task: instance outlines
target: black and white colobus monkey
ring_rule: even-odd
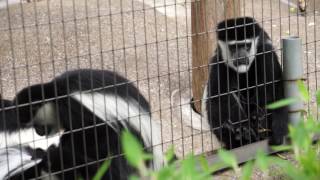
[[[14,174],[18,174],[22,172],[26,169],[36,166],[41,160],[41,156],[40,154],[45,152],[50,145],[58,144],[60,138],[57,136],[50,137],[45,139],[44,137],[38,135],[33,127],[29,125],[24,125],[19,123],[15,104],[12,100],[3,99],[0,94],[0,160],[0,179],[6,179]]]
[[[216,54],[210,61],[210,70],[208,82],[204,92],[204,102],[202,112],[216,136],[224,143],[226,149],[230,149],[262,139],[270,137],[270,144],[280,144],[287,132],[287,112],[286,108],[282,108],[270,111],[265,108],[267,104],[284,98],[284,93],[282,81],[282,70],[270,38],[252,17],[240,17],[235,19],[231,19],[221,22],[217,26],[217,34],[218,46],[216,50]]]
[[[29,177],[40,176],[49,172],[54,173],[57,178],[71,179],[75,179],[80,176],[85,179],[90,179],[94,176],[103,160],[110,156],[116,156],[112,159],[110,167],[104,177],[104,179],[126,179],[133,171],[128,165],[126,160],[121,156],[117,157],[121,152],[120,132],[126,129],[130,131],[139,138],[146,148],[153,153],[154,157],[149,166],[156,169],[161,168],[163,160],[159,125],[151,120],[149,104],[135,86],[126,79],[115,73],[109,71],[82,69],[67,72],[55,78],[51,81],[47,83],[34,85],[21,90],[16,96],[14,101],[18,102],[19,118],[21,124],[32,124],[39,135],[47,135],[54,134],[62,130],[64,131],[58,146],[51,146],[42,158],[42,161],[34,167],[24,172],[24,174],[17,175],[12,179],[18,179],[26,173]]]

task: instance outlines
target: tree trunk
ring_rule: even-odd
[[[191,5],[192,47],[192,88],[194,103],[195,107],[198,112],[201,112],[201,101],[204,88],[207,80],[208,74],[208,65],[209,59],[213,54],[216,47],[216,24],[221,21],[229,18],[238,17],[241,13],[240,0],[195,0]]]

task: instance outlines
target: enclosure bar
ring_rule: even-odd
[[[234,154],[237,160],[237,164],[242,164],[251,160],[254,160],[258,151],[262,151],[268,155],[276,154],[277,153],[285,152],[287,151],[273,150],[269,145],[269,144],[268,139],[264,140],[246,145],[230,150],[230,152]],[[216,164],[221,161],[217,153],[215,153],[210,155],[206,156],[207,161],[210,166]],[[221,166],[213,173],[221,172],[221,171],[229,169],[229,167],[225,166]],[[312,139],[314,143],[315,142],[319,141],[320,137],[320,134],[316,134]],[[285,145],[288,145],[289,141],[287,139]],[[200,169],[200,167],[202,166],[198,165]]]
[[[303,68],[301,58],[302,57],[301,53],[302,49],[301,46],[301,39],[298,37],[293,36],[293,37],[282,38],[283,60],[283,70],[284,90],[285,98],[290,98],[299,97],[299,91],[298,87],[297,82],[303,78]],[[295,124],[299,122],[301,116],[301,112],[303,109],[303,102],[300,100],[288,106],[289,114],[289,122],[293,124]]]
[[[254,159],[258,151],[262,151],[266,153],[267,154],[272,154],[276,152],[269,147],[268,140],[263,140],[258,142],[257,142],[246,145],[236,148],[233,149],[229,152],[232,152],[235,156],[237,160],[238,164],[241,164]],[[217,153],[212,154],[214,155],[210,155],[206,157],[207,160],[210,166],[211,165],[215,164],[222,161],[220,159],[217,154]],[[218,171],[226,169],[226,167],[222,167],[218,169],[216,170]]]

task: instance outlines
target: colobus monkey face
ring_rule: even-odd
[[[251,65],[255,58],[257,47],[258,38],[251,38],[253,39],[248,39],[237,41],[236,40],[232,41],[225,42],[220,40],[219,39],[218,44],[221,50],[223,60],[227,63],[228,66],[239,73],[244,73],[248,71]]]
[[[261,29],[257,23],[253,18],[247,17],[242,17],[244,18],[239,18],[231,20],[225,21],[220,22],[217,27],[217,37],[218,41],[219,57],[219,61],[224,61],[228,67],[235,71],[239,73],[243,73],[248,72],[256,56],[261,34]]]

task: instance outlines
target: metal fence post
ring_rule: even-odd
[[[299,92],[297,84],[297,81],[302,79],[303,77],[302,55],[301,40],[299,37],[288,37],[282,39],[283,67],[283,75],[285,96],[286,98],[293,97],[297,97],[299,96]],[[295,124],[299,122],[301,117],[301,110],[303,110],[303,101],[299,101],[292,104],[288,106],[289,112],[289,121],[291,124]]]

